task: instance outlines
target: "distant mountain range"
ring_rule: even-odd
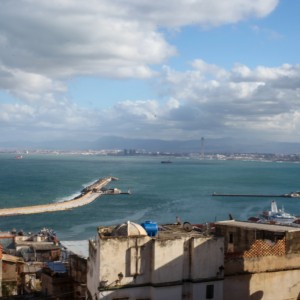
[[[0,142],[0,149],[38,149],[61,150],[81,150],[122,149],[135,149],[144,150],[148,152],[160,152],[183,153],[201,153],[202,149],[201,144],[201,140],[189,140],[185,141],[175,140],[170,141],[155,139],[131,139],[113,136],[99,138],[95,141],[80,141],[57,140],[38,142],[19,141],[13,142]],[[210,139],[204,139],[204,145],[203,149],[204,153],[278,153],[287,154],[300,153],[300,143],[273,142],[257,141],[254,142],[244,141],[232,138]]]

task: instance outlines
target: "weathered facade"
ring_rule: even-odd
[[[225,262],[224,300],[257,299],[274,299],[278,300],[295,299],[299,299],[300,293],[300,228],[285,226],[244,222],[233,221],[216,222],[216,234],[224,237]]]
[[[206,236],[193,229],[187,231],[180,225],[169,225],[162,226],[155,237],[149,236],[137,224],[128,222],[126,233],[107,227],[99,227],[97,239],[89,242],[89,252],[87,282],[88,294],[89,299],[148,299],[162,300],[169,299],[175,300],[184,299],[223,299],[223,238],[216,238],[212,236]]]
[[[84,241],[62,241],[61,243],[63,247],[62,255],[61,259],[68,264],[68,269],[69,275],[72,281],[73,289],[73,300],[81,300],[86,299],[87,274],[87,269],[88,247],[88,240]]]
[[[4,284],[3,281],[3,262],[2,258],[3,258],[2,254],[5,253],[15,255],[16,251],[15,250],[15,238],[16,232],[12,231],[9,231],[5,232],[0,232],[0,253],[1,251],[0,257],[1,255],[0,262],[0,297],[15,294],[17,290],[17,280],[9,280],[5,279],[6,275],[4,275]],[[4,264],[5,269],[9,268],[10,270],[9,262],[7,263],[9,264],[5,263]]]
[[[14,238],[14,243],[15,253],[23,257],[24,261],[29,261],[27,262],[36,261],[43,262],[59,260],[60,256],[60,247],[56,236],[54,232],[50,229],[43,228],[38,234],[31,234],[27,235],[23,234],[16,235]]]
[[[80,300],[85,299],[86,294],[87,276],[87,259],[74,254],[73,254],[69,256],[69,274],[72,280],[73,290],[74,293],[73,298],[75,300]]]
[[[15,254],[14,252],[10,253],[11,250],[15,249],[15,233],[10,231],[6,232],[0,232],[0,242],[2,249],[4,249],[6,253],[11,254]]]
[[[32,261],[37,261],[41,262],[54,261],[59,260],[61,249],[60,251],[60,246],[58,245],[53,244],[53,242],[39,242],[27,241],[20,243],[20,242],[16,244],[16,253],[23,257],[24,260],[29,262]]]
[[[22,259],[18,257],[6,254],[2,254],[2,296],[7,296],[18,295],[18,292],[20,284],[20,269],[23,263]]]
[[[32,263],[24,263],[21,267],[20,273],[21,281],[20,293],[23,295],[24,294],[29,294],[36,293],[41,291],[41,272],[43,265],[43,263],[38,262],[34,262]]]
[[[37,294],[41,289],[41,273],[40,271],[45,262],[54,261],[58,260],[60,258],[61,248],[59,244],[54,230],[44,228],[36,234],[29,233],[26,235],[22,230],[17,232],[15,229],[7,232],[0,232],[0,296],[6,296],[10,297],[19,295],[21,297],[27,294]]]
[[[43,268],[41,276],[42,287],[42,291],[43,295],[53,299],[68,300],[73,300],[73,294],[72,281],[68,274],[68,273],[63,263],[59,262],[49,262],[46,267]]]
[[[0,245],[0,297],[2,297],[2,264],[3,252],[3,248],[1,244]]]

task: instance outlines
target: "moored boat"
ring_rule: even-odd
[[[293,192],[286,194],[284,194],[285,197],[296,198],[300,197],[300,191],[295,191],[297,192]]]
[[[169,160],[168,160],[164,160],[160,162],[163,164],[169,164],[173,162]]]
[[[284,225],[290,224],[297,223],[298,218],[296,216],[289,213],[285,212],[283,206],[282,209],[278,209],[276,201],[273,200],[271,203],[271,210],[265,211],[263,211],[261,215],[257,218],[252,217],[247,220],[252,221],[263,223],[280,224],[286,224]]]

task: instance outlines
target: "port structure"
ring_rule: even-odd
[[[0,216],[9,216],[31,214],[35,214],[42,213],[59,211],[68,210],[78,207],[86,205],[92,202],[102,195],[104,194],[102,190],[105,186],[109,184],[113,180],[118,180],[114,177],[107,177],[98,180],[92,184],[84,188],[81,192],[81,194],[72,199],[61,202],[40,205],[30,206],[21,207],[7,208],[0,209]]]

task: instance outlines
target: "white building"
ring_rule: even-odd
[[[223,248],[224,242],[222,237],[217,238],[197,230],[188,223],[183,225],[165,225],[160,227],[155,237],[148,236],[144,228],[137,224],[130,222],[114,227],[99,227],[97,236],[95,241],[89,241],[89,252],[87,282],[88,299],[100,299],[111,300],[115,299],[142,300],[212,299],[223,300]]]

